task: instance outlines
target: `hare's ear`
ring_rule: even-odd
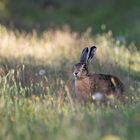
[[[84,48],[82,52],[80,62],[83,63],[87,63],[87,58],[88,52],[88,48]]]
[[[90,49],[89,54],[87,60],[88,62],[92,62],[90,61],[92,60],[94,55],[96,51],[96,47],[94,46],[93,45]]]

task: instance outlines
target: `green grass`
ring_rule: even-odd
[[[140,54],[136,49],[137,47],[132,44],[127,48],[125,43],[123,44],[113,38],[111,32],[105,33],[101,35],[92,36],[89,31],[79,34],[76,32],[71,31],[67,28],[60,30],[58,29],[54,31],[50,30],[46,32],[41,36],[38,37],[35,31],[31,34],[21,34],[18,32],[13,32],[2,26],[0,26],[0,94],[0,140],[44,140],[48,139],[53,140],[66,140],[86,140],[136,140],[140,139],[140,94],[139,96],[140,88],[140,69],[139,62]],[[89,103],[86,107],[73,102],[72,95],[74,94],[73,87],[72,68],[74,63],[78,62],[82,48],[93,45],[97,45],[97,52],[94,61],[90,67],[91,71],[98,73],[111,73],[121,78],[125,86],[125,94],[126,104],[115,105],[115,104],[104,106],[95,106]],[[39,74],[43,71],[46,73]]]
[[[115,109],[110,107],[106,107],[104,108],[100,107],[96,109],[94,108],[93,104],[87,107],[79,106],[75,105],[74,108],[70,103],[68,99],[62,103],[59,100],[52,96],[47,95],[42,99],[41,97],[33,96],[27,99],[24,95],[24,89],[21,93],[17,92],[17,88],[13,86],[11,87],[5,85],[1,90],[5,94],[0,97],[0,126],[1,130],[0,134],[0,138],[5,140],[8,139],[12,140],[33,139],[37,140],[50,139],[69,139],[67,140],[73,139],[77,140],[78,139],[104,139],[103,137],[107,137],[111,136],[114,137],[107,140],[117,140],[117,138],[124,140],[138,140],[140,137],[139,131],[140,129],[139,120],[140,122],[140,114],[139,110],[140,104],[137,102],[133,102],[125,106],[121,106]]]

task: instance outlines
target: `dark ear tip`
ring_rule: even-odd
[[[96,49],[96,46],[92,46],[91,49]]]
[[[83,49],[83,52],[88,52],[88,47],[87,47]]]
[[[88,51],[88,47],[86,47],[85,50]]]

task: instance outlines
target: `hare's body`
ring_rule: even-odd
[[[116,77],[112,75],[97,74],[93,74],[91,75],[87,75],[87,76],[80,79],[76,79],[75,82],[75,89],[76,97],[79,101],[83,101],[85,102],[93,100],[94,95],[96,96],[96,94],[102,94],[97,97],[97,98],[99,97],[101,101],[106,102],[108,97],[108,96],[112,95],[117,99],[119,99],[121,96],[123,92],[123,85],[121,81]],[[96,101],[96,97],[95,98]]]
[[[74,68],[75,68],[73,74],[75,78],[75,91],[76,97],[78,100],[79,101],[88,102],[86,101],[96,100],[94,101],[99,100],[105,102],[108,100],[108,96],[113,95],[113,98],[120,99],[122,95],[123,91],[123,84],[120,79],[115,76],[111,75],[99,74],[89,74],[88,71],[88,65],[89,61],[93,58],[96,48],[97,47],[91,47],[89,54],[88,52],[88,48],[86,48],[83,50],[81,58],[80,63],[77,63]]]

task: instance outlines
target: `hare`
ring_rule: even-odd
[[[90,51],[88,48],[84,48],[82,52],[80,62],[74,65],[74,69],[73,74],[75,81],[75,90],[76,100],[77,98],[79,102],[83,102],[85,103],[89,101],[97,101],[97,100],[102,102],[107,103],[110,97],[114,99],[120,100],[123,94],[124,88],[123,84],[119,78],[115,76],[111,75],[101,74],[90,74],[88,68],[88,66],[92,59],[96,51],[96,47],[94,46],[93,45],[90,49]]]

